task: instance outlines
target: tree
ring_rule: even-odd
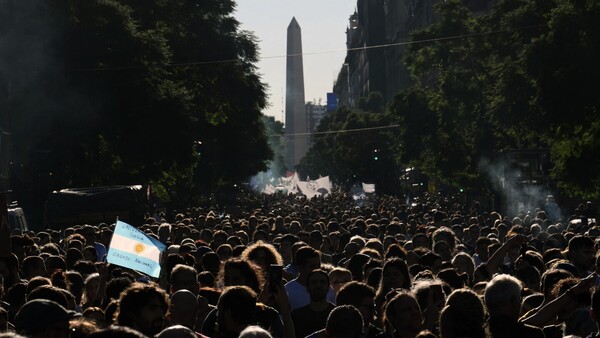
[[[275,120],[275,118],[271,116],[263,116],[263,119],[269,140],[269,145],[272,150],[274,154],[273,159],[269,164],[269,169],[271,170],[274,177],[281,177],[286,173],[287,169],[285,165],[283,156],[284,154],[284,144],[283,140],[284,130],[284,126],[282,122]]]
[[[430,177],[443,183],[455,186],[473,184],[478,181],[478,163],[481,157],[491,154],[496,144],[495,135],[488,130],[489,126],[485,98],[486,86],[481,39],[456,37],[476,35],[480,29],[476,20],[469,11],[459,0],[441,2],[436,5],[438,20],[432,24],[412,34],[411,39],[418,41],[427,40],[433,42],[410,44],[405,61],[414,83],[412,87],[398,94],[391,108],[391,112],[403,127],[399,142],[403,150],[401,154],[403,162],[419,168]]]
[[[413,34],[413,40],[432,40],[436,42],[411,44],[405,61],[416,85],[398,95],[391,110],[398,120],[406,125],[401,137],[404,160],[411,161],[431,176],[451,185],[478,184],[482,179],[478,167],[478,160],[494,157],[509,148],[549,149],[554,166],[550,173],[562,191],[574,196],[591,197],[600,195],[597,191],[598,178],[594,173],[600,164],[593,154],[598,153],[597,128],[599,102],[592,85],[600,73],[600,67],[595,60],[598,53],[599,29],[594,23],[600,18],[599,6],[596,2],[569,0],[554,1],[532,0],[503,0],[498,3],[491,12],[475,18],[457,1],[448,1],[437,4],[439,21]]]
[[[211,191],[222,185],[240,181],[265,168],[271,157],[261,113],[266,104],[265,87],[256,71],[257,51],[255,39],[250,33],[242,31],[232,15],[236,3],[232,1],[155,1],[115,0],[24,2],[2,1],[0,35],[6,43],[0,58],[0,88],[11,88],[0,93],[10,114],[14,160],[20,169],[15,171],[13,185],[20,189],[29,184],[36,187],[39,201],[44,200],[47,191],[57,187],[152,182],[158,183],[172,171],[191,174],[189,169],[193,168],[194,184],[186,186],[192,191]],[[203,142],[202,156],[198,156],[197,142]]]
[[[381,192],[393,193],[397,192],[398,187],[393,138],[394,131],[390,129],[372,129],[389,126],[390,122],[388,115],[384,113],[380,93],[372,93],[368,98],[360,100],[364,102],[363,108],[372,110],[349,110],[343,107],[325,116],[319,125],[318,132],[327,132],[315,136],[315,142],[298,166],[300,172],[316,178],[320,175],[330,175],[333,181],[348,188],[356,183],[361,182],[375,183]]]
[[[549,148],[553,165],[551,175],[563,192],[573,196],[592,198],[600,196],[597,188],[599,181],[596,173],[600,167],[600,163],[596,155],[600,150],[597,135],[600,102],[593,85],[600,74],[600,67],[596,61],[600,46],[600,30],[596,24],[600,18],[600,6],[597,2],[569,0],[553,1],[529,0],[506,0],[501,2],[498,10],[492,13],[487,24],[490,30],[504,30],[513,37],[511,46],[503,39],[489,40],[496,51],[506,51],[509,46],[516,51],[509,55],[495,54],[496,59],[502,60],[497,78],[492,108],[500,127],[508,131],[520,145]]]

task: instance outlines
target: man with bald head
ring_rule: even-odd
[[[183,289],[173,293],[170,298],[170,306],[169,310],[170,314],[170,325],[181,325],[193,330],[196,324],[199,305],[196,296],[188,290]]]
[[[158,338],[190,338],[207,337],[198,334],[186,327],[181,325],[175,325],[165,329],[155,336]]]
[[[197,299],[197,320],[196,328],[201,328],[203,322],[208,313],[214,309],[215,307],[209,304],[207,299],[199,294],[200,288],[200,284],[197,278],[197,272],[195,268],[181,264],[177,264],[173,269],[170,275],[170,284],[171,282],[170,293],[173,295],[178,292],[183,290],[191,292]],[[194,325],[189,328],[194,328]]]

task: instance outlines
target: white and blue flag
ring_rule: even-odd
[[[108,249],[107,260],[109,263],[132,269],[156,278],[159,277],[161,268],[160,263],[160,257],[166,246],[160,242],[134,227],[124,222],[117,220],[115,229]]]

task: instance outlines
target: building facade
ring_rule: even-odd
[[[357,0],[357,10],[350,16],[346,36],[347,53],[344,64],[341,68],[333,89],[339,100],[339,106],[356,108],[359,98],[366,97],[372,92],[378,92],[382,94],[386,102],[390,102],[396,93],[410,85],[411,81],[407,70],[403,62],[403,58],[411,32],[429,25],[435,21],[434,5],[441,0]],[[480,15],[490,10],[497,0],[463,0],[464,5],[471,10],[474,15]]]

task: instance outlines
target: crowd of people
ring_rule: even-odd
[[[428,194],[409,202],[389,196],[371,197],[359,205],[350,195],[338,193],[309,200],[284,195],[248,197],[233,216],[213,207],[191,208],[172,215],[158,214],[135,226],[166,245],[160,277],[152,278],[129,269],[105,262],[115,224],[82,225],[26,233],[0,234],[0,337],[9,337],[298,337],[395,337],[399,338],[428,337],[597,337],[600,318],[599,260],[600,227],[596,226],[596,210],[591,203],[580,205],[571,217],[565,217],[553,200],[535,210],[523,210],[512,216],[485,209],[479,203],[461,204],[459,199]]]

